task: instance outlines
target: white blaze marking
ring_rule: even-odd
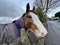
[[[31,12],[30,13],[31,17],[32,15],[32,19],[34,23],[40,31],[41,32],[37,32],[37,35],[41,35],[42,37],[46,36],[48,32],[47,31],[39,19],[37,15]],[[42,33],[43,33],[43,34],[42,35]]]

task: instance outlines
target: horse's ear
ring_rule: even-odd
[[[29,3],[27,3],[26,8],[26,12],[29,12],[30,8]]]
[[[35,10],[35,6],[33,6],[33,12]]]
[[[15,23],[17,21],[15,20],[11,23]]]

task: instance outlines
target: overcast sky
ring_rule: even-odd
[[[19,18],[25,13],[26,9],[26,5],[29,1],[31,9],[32,9],[33,5],[32,7],[34,0],[0,0],[0,23],[8,23],[13,21],[14,20]],[[48,11],[47,15],[50,17],[54,16],[55,13],[59,11],[60,11],[60,7],[56,7],[56,8],[52,10],[52,9],[49,11]]]
[[[58,7],[57,7],[54,9],[49,10],[47,14],[48,17],[51,17],[56,15],[54,14],[60,11],[60,6]]]
[[[30,1],[32,0],[0,0],[0,23],[8,23],[13,21],[14,20],[19,18],[25,13],[26,9],[26,5],[29,1],[31,8],[32,6],[32,5],[34,1],[35,0]]]

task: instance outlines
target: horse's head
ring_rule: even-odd
[[[35,34],[37,38],[45,37],[47,33],[47,31],[44,27],[40,20],[39,21],[37,14],[36,16],[36,12],[35,14],[32,10],[30,10],[29,2],[26,7],[26,12],[23,16],[23,19],[26,27],[32,30],[29,31],[31,31]],[[35,8],[34,6],[33,11]]]

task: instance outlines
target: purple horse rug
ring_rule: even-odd
[[[1,43],[8,43],[6,42],[11,43],[12,42],[20,36],[20,29],[23,28],[24,28],[24,23],[21,17],[20,19],[11,23],[7,24],[0,24],[0,39]]]

